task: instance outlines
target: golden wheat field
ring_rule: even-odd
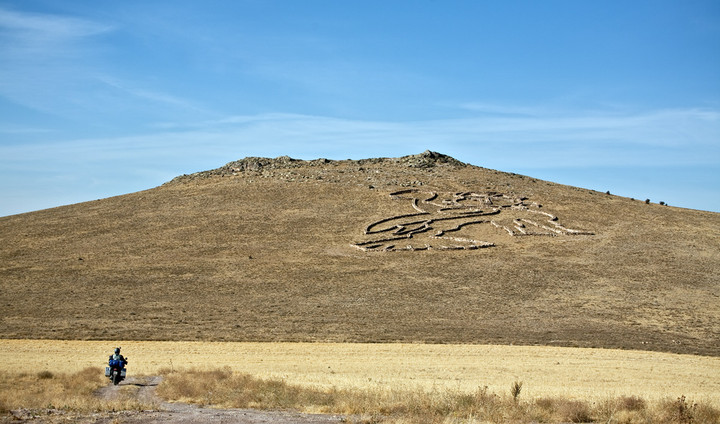
[[[522,382],[522,398],[553,396],[593,400],[625,395],[655,400],[682,396],[720,406],[720,358],[638,351],[528,346],[409,344],[278,343],[125,341],[121,342],[36,340],[1,340],[0,345],[0,371],[37,373],[44,370],[75,372],[90,366],[102,366],[114,347],[120,345],[124,354],[129,358],[129,374],[153,375],[164,369],[213,369],[222,367],[264,378],[281,378],[290,383],[313,386],[367,389],[448,389],[471,391],[484,386],[496,393],[507,393],[514,382]]]

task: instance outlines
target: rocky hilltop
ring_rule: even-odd
[[[324,170],[334,167],[354,168],[358,172],[364,172],[368,166],[374,168],[389,166],[426,169],[440,167],[461,168],[469,165],[449,156],[428,150],[422,153],[395,158],[378,158],[354,160],[344,160],[340,161],[321,158],[313,160],[305,160],[295,159],[288,156],[281,156],[276,158],[250,157],[231,162],[219,168],[180,176],[173,179],[170,183],[183,182],[214,177],[237,176],[242,173],[258,176],[258,175],[272,178],[284,171],[302,168],[315,170],[314,177],[322,177]]]

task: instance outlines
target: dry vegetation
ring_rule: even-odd
[[[121,343],[123,351],[130,359],[129,376],[156,375],[163,369],[212,371],[226,366],[235,373],[251,375],[256,378],[285,381],[290,384],[314,388],[371,391],[458,391],[471,394],[482,386],[494,393],[508,393],[511,382],[522,381],[522,399],[560,398],[597,402],[609,398],[638,396],[649,402],[658,402],[666,398],[684,397],[720,408],[720,358],[638,351],[530,346],[497,346],[475,345],[274,343],[196,342],[150,342],[126,341]],[[0,340],[0,371],[33,373],[53,368],[49,358],[62,358],[63,372],[78,372],[89,366],[102,366],[116,342],[28,340]]]
[[[641,398],[624,396],[595,402],[546,397],[527,401],[521,398],[521,386],[518,382],[508,387],[508,392],[499,394],[490,392],[484,387],[470,393],[448,389],[422,390],[397,390],[392,388],[369,390],[329,389],[311,388],[288,384],[280,380],[264,380],[241,374],[236,374],[228,368],[210,371],[190,371],[166,374],[166,380],[159,388],[159,394],[165,398],[219,407],[274,409],[295,409],[308,412],[337,413],[355,416],[361,422],[416,423],[438,423],[459,422],[468,423],[559,422],[646,423],[714,423],[720,421],[720,410],[706,404],[693,403],[684,397],[664,400],[650,404]]]
[[[684,396],[651,401],[635,396],[620,396],[591,400],[548,396],[536,398],[525,397],[522,382],[516,381],[501,392],[494,392],[483,386],[469,392],[451,388],[412,389],[389,386],[370,388],[344,388],[294,385],[280,379],[261,379],[246,374],[233,372],[228,366],[222,369],[202,370],[163,371],[165,378],[158,388],[158,395],[167,400],[194,403],[207,407],[295,410],[311,413],[344,414],[344,422],[367,423],[516,423],[533,422],[556,423],[575,422],[634,423],[720,423],[720,410],[706,402],[696,402]],[[56,374],[48,370],[34,374],[0,371],[0,422],[27,420],[42,422],[110,422],[109,411],[123,412],[111,422],[122,422],[123,418],[135,422],[151,422],[156,415],[147,411],[161,408],[159,401],[141,401],[133,392],[136,388],[129,385],[121,386],[119,395],[111,399],[98,396],[99,388],[104,385],[101,368],[87,368],[76,373]]]
[[[54,412],[73,413],[81,413],[123,410],[146,410],[156,407],[151,403],[140,402],[132,393],[133,387],[125,387],[123,393],[115,399],[103,399],[96,395],[97,390],[108,384],[100,367],[89,367],[83,370],[72,373],[55,372],[47,370],[32,373],[5,371],[0,371],[0,414],[6,414],[11,411],[16,411],[17,415],[30,417],[34,415],[32,410],[42,410],[44,415]]]
[[[481,343],[625,348],[708,355],[720,355],[720,291],[720,214],[662,206],[467,165],[429,153],[404,158],[357,161],[295,161],[288,159],[247,159],[210,172],[186,176],[152,190],[0,219],[0,338],[256,341]],[[511,194],[539,204],[568,228],[590,231],[595,235],[558,235],[554,237],[514,237],[494,225],[469,225],[457,236],[494,243],[492,248],[468,251],[363,252],[353,247],[369,224],[387,217],[416,212],[412,204],[395,201],[387,194],[409,188],[442,193],[465,192]]]

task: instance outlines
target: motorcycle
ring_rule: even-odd
[[[120,381],[124,380],[126,377],[126,369],[127,359],[123,360],[115,360],[110,357],[108,365],[105,370],[105,376],[109,378],[114,385],[118,385]]]

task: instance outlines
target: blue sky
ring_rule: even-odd
[[[247,156],[347,159],[403,156],[431,149],[471,164],[655,202],[720,212],[720,1],[708,1],[409,1],[273,0],[196,1],[0,0],[0,216],[108,197],[151,188],[182,174],[211,169]]]

